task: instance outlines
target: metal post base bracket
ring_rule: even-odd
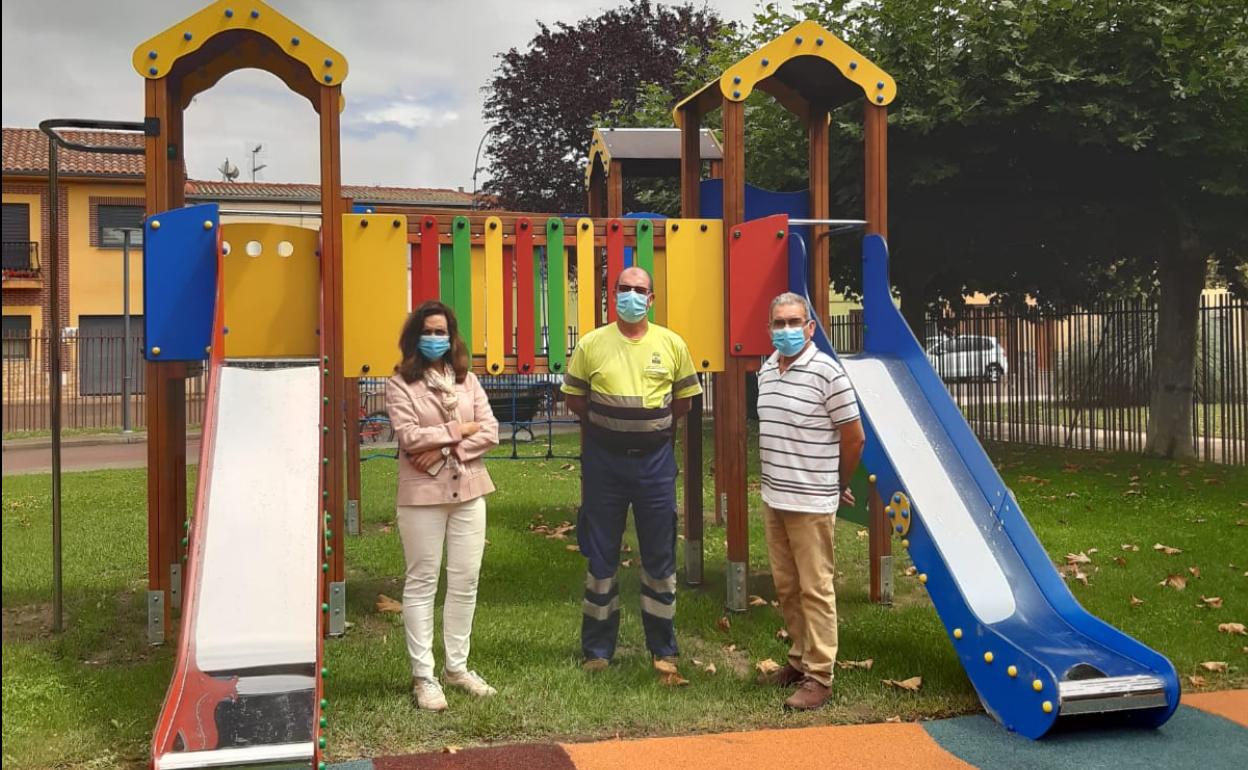
[[[347,534],[356,536],[361,534],[361,527],[359,513],[359,500],[346,500],[346,526]]]
[[[330,582],[328,632],[330,636],[342,636],[345,632],[345,582]]]
[[[734,612],[744,612],[747,608],[747,570],[745,562],[736,562],[728,561],[727,566],[727,579],[726,610]]]
[[[701,585],[703,581],[703,549],[701,540],[685,540],[685,581],[687,585],[694,586]]]
[[[155,590],[147,592],[148,621],[148,644],[153,645],[162,645],[165,641],[164,612],[165,595],[163,591]]]
[[[182,603],[182,564],[174,564],[170,566],[170,608],[174,610],[180,610]]]

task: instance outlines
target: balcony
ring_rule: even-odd
[[[5,288],[40,288],[41,278],[38,242],[28,241],[2,241],[2,274]]]

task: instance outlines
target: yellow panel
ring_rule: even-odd
[[[217,1],[139,45],[134,51],[132,59],[135,70],[144,78],[159,79],[167,75],[178,59],[199,49],[216,34],[232,30],[251,30],[267,38],[294,59],[304,64],[317,82],[327,85],[340,85],[346,78],[349,67],[344,56],[260,0],[253,0],[243,3],[230,0]]]
[[[588,218],[582,218],[577,221],[576,230],[578,339],[597,327],[596,322],[600,315],[598,309],[598,298],[594,293],[595,256],[593,220]]]
[[[667,306],[667,326],[682,336],[688,345],[696,371],[721,372],[725,367],[725,345],[723,235],[722,220],[668,219],[666,227],[666,251],[668,299]]]
[[[320,263],[317,254],[320,233],[316,230],[293,226],[256,223],[233,223],[222,225],[223,251],[223,287],[224,323],[226,328],[224,356],[235,358],[315,357],[319,354]]]
[[[734,101],[744,101],[760,81],[774,74],[785,62],[800,56],[814,56],[825,60],[836,66],[843,76],[860,87],[866,99],[873,104],[886,105],[896,99],[897,89],[895,81],[888,73],[815,22],[808,20],[798,24],[725,70],[717,81],[712,81],[673,107],[673,116],[677,126],[681,125],[684,106],[692,102],[702,102],[705,92],[718,84],[722,97]]]
[[[471,257],[472,317],[472,350],[476,356],[484,352],[487,329],[486,298],[486,276],[484,247],[479,244],[473,244],[470,249]]]
[[[505,363],[506,335],[510,330],[510,325],[504,317],[504,290],[505,286],[503,256],[503,230],[500,218],[493,216],[486,219],[484,232],[486,313],[487,329],[485,350],[486,358],[486,371],[490,374],[502,374]]]
[[[654,254],[654,275],[653,275],[655,295],[654,309],[655,313],[655,322],[663,326],[668,326],[667,263],[666,252],[661,249],[655,249]]]
[[[398,340],[408,313],[408,261],[407,220],[405,216],[388,214],[343,214],[343,377],[388,376],[400,359]]]

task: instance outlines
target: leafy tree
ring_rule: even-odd
[[[585,210],[584,161],[592,129],[600,121],[613,123],[637,109],[639,94],[654,85],[668,89],[680,72],[700,64],[698,56],[709,49],[712,38],[725,33],[725,25],[713,11],[690,4],[672,6],[652,4],[647,0],[631,0],[627,4],[571,25],[559,23],[552,28],[543,25],[524,52],[514,48],[500,55],[500,64],[486,90],[485,119],[493,124],[485,150],[491,176],[485,190],[497,197],[503,206],[516,209],[569,212]]]

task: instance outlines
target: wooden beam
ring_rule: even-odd
[[[684,422],[683,460],[684,474],[683,480],[686,584],[699,586],[703,581],[704,545],[703,466],[702,438],[704,396],[694,398],[693,407]],[[684,111],[684,118],[681,125],[681,159],[680,163],[681,217],[693,218],[698,216],[701,173],[700,140],[700,116],[692,103]]]
[[[323,573],[326,582],[324,596],[329,597],[329,583],[345,580],[344,541],[344,466],[345,379],[342,375],[343,346],[342,337],[342,216],[345,212],[345,203],[341,196],[340,153],[340,114],[338,110],[341,94],[340,86],[321,86],[319,96],[322,238],[321,273],[322,295],[321,335],[323,356],[328,357],[323,366],[329,370],[325,380],[322,424],[330,429],[323,432],[325,510],[330,517],[330,537],[326,540],[332,547],[329,570]]]
[[[345,382],[346,465],[346,489],[347,506],[355,505],[356,519],[358,526],[361,482],[361,450],[359,378],[347,378]],[[359,535],[360,531],[352,531],[344,524],[344,529],[348,534]]]
[[[827,112],[813,110],[807,118],[809,193],[810,215],[812,219],[830,219],[829,139],[830,133]],[[829,328],[830,320],[829,288],[830,280],[830,243],[827,226],[815,225],[810,230],[810,242],[807,246],[810,260],[810,271],[808,277],[812,304],[823,328]]]
[[[877,233],[887,238],[887,108],[869,103],[865,107],[864,122],[865,162],[864,189],[866,229],[867,234]],[[869,595],[871,602],[891,603],[891,593],[885,589],[887,582],[883,576],[885,565],[891,566],[892,531],[885,515],[883,505],[873,485],[868,517],[870,572]]]
[[[621,162],[613,159],[610,163],[610,170],[606,178],[607,196],[607,217],[619,218],[623,216],[623,180],[624,174]],[[613,276],[608,280],[614,280]]]
[[[746,609],[746,589],[748,560],[747,440],[746,419],[745,365],[741,358],[726,354],[726,368],[722,378],[722,387],[715,392],[716,416],[716,433],[724,436],[717,446],[716,473],[721,482],[721,497],[726,500],[728,577],[727,608],[741,612]],[[725,99],[722,105],[724,141],[723,217],[725,276],[729,275],[729,241],[731,229],[745,220],[745,200],[744,104]],[[725,280],[725,314],[730,307],[729,286]]]
[[[600,164],[592,157],[589,182],[587,192],[587,210],[591,218],[600,218],[604,216],[604,207],[606,195],[604,173]]]

